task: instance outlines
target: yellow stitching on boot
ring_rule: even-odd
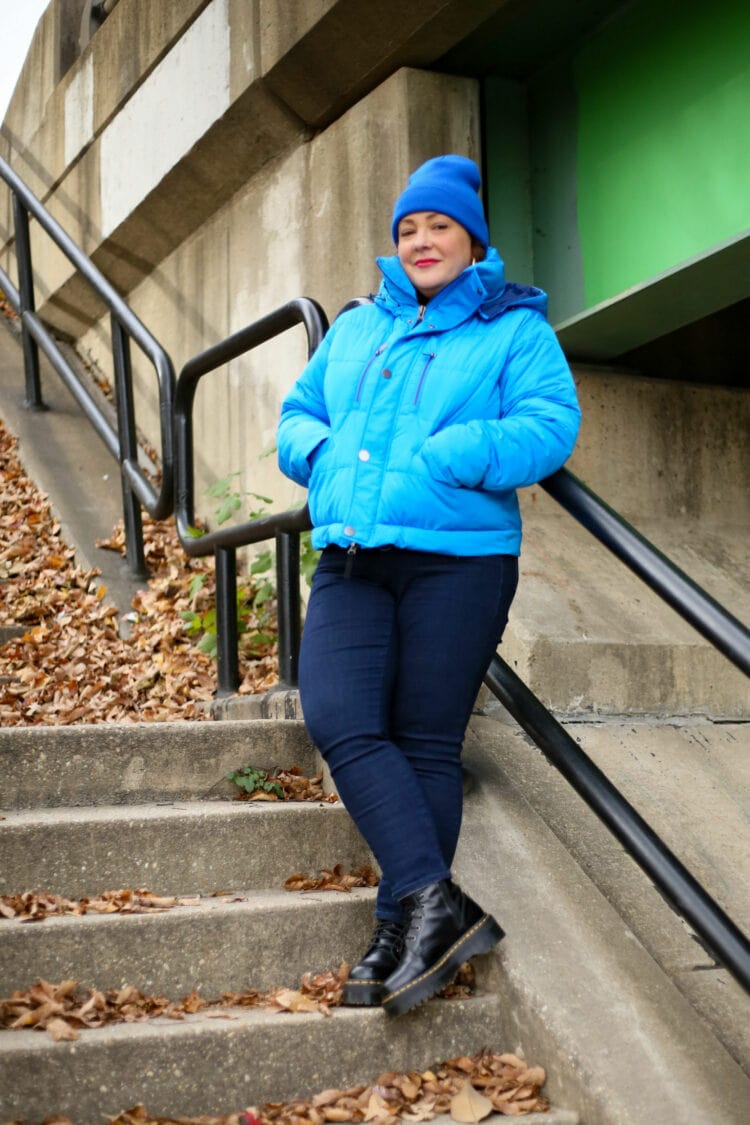
[[[343,983],[346,985],[365,985],[384,984],[383,980],[377,979],[371,979],[367,980],[348,980]]]
[[[441,967],[454,951],[458,950],[462,944],[478,930],[485,922],[490,920],[490,916],[485,914],[462,938],[449,949],[437,963],[418,977],[402,987],[395,992],[388,995],[382,1000],[384,1004],[391,1000],[423,980],[425,980]]]

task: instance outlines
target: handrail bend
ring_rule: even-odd
[[[216,572],[218,695],[235,692],[240,683],[237,642],[236,547],[276,538],[277,595],[279,619],[279,681],[289,687],[296,686],[301,614],[299,559],[299,532],[311,528],[307,507],[270,514],[232,527],[218,529],[199,536],[194,535],[194,478],[193,409],[195,394],[201,378],[248,351],[299,324],[305,327],[309,358],[319,345],[329,325],[322,307],[311,298],[302,297],[292,300],[189,360],[182,369],[177,381],[174,408],[175,463],[177,480],[175,513],[178,536],[187,554],[193,557],[214,553]]]
[[[5,271],[0,267],[0,285],[21,321],[26,387],[26,406],[30,409],[44,409],[39,372],[38,346],[42,348],[49,361],[73,395],[108,450],[120,463],[128,566],[135,575],[146,574],[142,535],[141,506],[158,520],[172,514],[174,495],[174,462],[172,421],[175,380],[173,364],[167,352],[117,293],[113,286],[41,203],[4,158],[0,157],[0,176],[12,192],[19,285],[15,286]],[[36,313],[28,216],[32,216],[107,306],[110,312],[117,421],[116,430],[60,349],[55,339]],[[157,489],[139,466],[130,348],[131,338],[150,361],[156,373],[159,399],[161,480]]]

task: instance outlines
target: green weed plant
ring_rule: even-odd
[[[277,640],[275,572],[275,551],[269,546],[255,556],[246,576],[239,577],[237,585],[237,633],[252,658],[261,655]],[[252,520],[267,514],[266,505],[272,503],[271,499],[254,492],[237,488],[236,481],[240,474],[236,471],[215,482],[207,490],[207,495],[218,503],[213,512],[217,526],[221,526],[233,517],[247,501],[251,502],[247,517]],[[189,635],[199,638],[198,649],[216,660],[218,648],[216,610],[214,604],[204,608],[182,611],[181,616]],[[316,567],[320,553],[312,547],[310,531],[300,533],[300,572],[309,584]],[[189,588],[190,597],[193,602],[206,584],[207,575],[194,576]],[[198,529],[191,529],[191,534],[198,536],[204,533]]]

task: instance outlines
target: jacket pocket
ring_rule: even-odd
[[[421,369],[413,399],[412,405],[416,407],[418,405],[423,389],[429,368],[436,357],[436,352],[426,353],[424,357],[425,361]]]
[[[355,404],[359,404],[362,396],[367,376],[376,359],[386,350],[386,343],[378,347],[375,352],[366,363],[358,381],[355,399]]]

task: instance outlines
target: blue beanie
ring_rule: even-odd
[[[481,180],[479,170],[474,161],[459,155],[444,155],[429,160],[423,164],[410,176],[408,185],[395,204],[392,222],[392,234],[394,243],[398,244],[398,223],[406,216],[415,212],[432,211],[447,215],[462,225],[472,237],[486,247],[489,243],[489,234],[481,200],[478,194]]]

